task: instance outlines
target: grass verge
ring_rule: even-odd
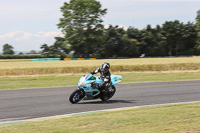
[[[144,107],[128,109],[124,110],[108,111],[90,114],[79,115],[71,117],[54,118],[44,119],[43,120],[6,126],[0,126],[0,132],[3,133],[47,133],[53,132],[54,133],[86,133],[84,132],[91,133],[120,133],[124,132],[145,133],[189,133],[195,133],[200,132],[200,101],[199,103],[183,104],[169,105],[149,107]]]
[[[48,76],[22,77],[1,77],[0,80],[0,90],[13,89],[27,88],[46,87],[65,86],[76,86],[79,79],[82,75],[66,75],[64,76]],[[191,80],[200,80],[200,72],[188,72],[182,73],[184,72],[178,73],[172,73],[152,72],[150,73],[112,73],[115,74],[119,74],[123,76],[122,83],[126,83],[143,82],[149,82],[168,81],[172,81]]]

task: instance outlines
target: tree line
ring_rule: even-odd
[[[11,45],[7,43],[3,45],[3,55],[13,55],[15,54],[14,49],[15,48]],[[27,53],[25,53],[26,54],[39,54],[41,53],[36,51],[36,50],[32,50]],[[24,53],[21,52],[19,52],[19,55],[23,55]],[[12,57],[13,56],[11,56],[11,57]]]
[[[107,13],[107,9],[102,9],[101,3],[95,0],[70,0],[70,2],[65,2],[61,9],[63,16],[60,20],[60,22],[57,27],[61,29],[65,37],[55,37],[56,40],[54,44],[50,46],[44,43],[41,47],[43,55],[56,55],[58,54],[64,57],[71,52],[75,57],[88,56],[107,58],[112,57],[137,57],[144,53],[147,56],[170,56],[193,55],[200,55],[200,9],[197,13],[196,22],[192,22],[184,23],[178,20],[170,21],[166,21],[164,24],[153,27],[151,25],[147,25],[145,29],[139,29],[131,26],[127,29],[121,28],[118,26],[114,26],[110,25],[109,28],[104,28],[102,17]]]
[[[153,27],[151,25],[147,25],[145,29],[139,29],[131,26],[126,29],[116,26],[111,25],[107,28],[104,27],[102,17],[106,15],[107,9],[102,9],[102,6],[100,2],[95,0],[71,0],[68,2],[64,2],[64,5],[60,8],[62,13],[62,17],[57,25],[62,32],[65,37],[55,37],[55,42],[51,45],[45,44],[41,45],[42,52],[41,53],[46,56],[59,56],[63,58],[71,54],[74,57],[94,57],[105,58],[128,57],[138,57],[142,54],[145,54],[147,56],[171,56],[194,55],[200,55],[200,10],[197,11],[196,22],[190,22],[184,23],[177,20],[171,21],[167,21],[160,25]]]

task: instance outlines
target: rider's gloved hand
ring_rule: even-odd
[[[93,75],[93,72],[91,72],[89,73]]]

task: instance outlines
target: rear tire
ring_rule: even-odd
[[[110,86],[108,89],[108,93],[107,91],[106,95],[101,94],[100,99],[103,101],[107,101],[111,98],[112,98],[116,91],[116,89],[114,85]]]
[[[84,96],[84,92],[80,90],[76,89],[78,90],[76,90],[73,92],[72,93],[69,98],[69,101],[73,104],[77,103],[82,100]]]

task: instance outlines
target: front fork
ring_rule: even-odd
[[[77,89],[81,92],[80,96],[83,100],[86,96],[84,90],[82,88],[78,87]]]

